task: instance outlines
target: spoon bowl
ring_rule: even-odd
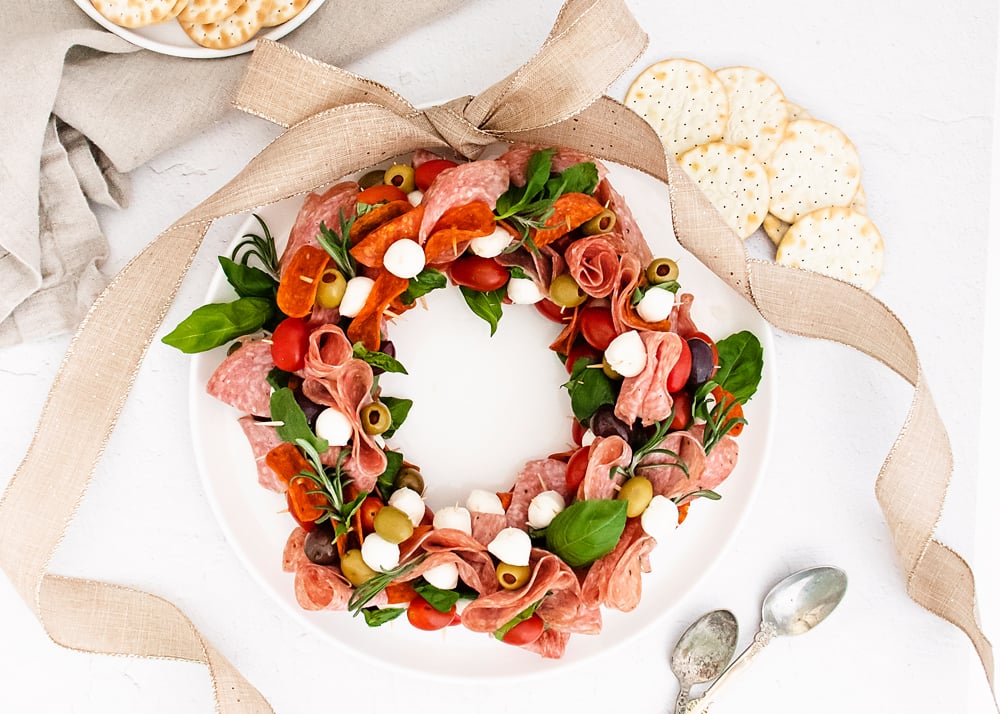
[[[837,567],[822,566],[793,573],[778,583],[766,596],[762,608],[762,620],[773,625],[775,636],[788,636],[804,634],[826,618],[838,605],[846,592],[847,582],[846,574]]]
[[[675,714],[680,713],[687,704],[691,686],[715,679],[725,669],[734,654],[738,637],[738,624],[734,615],[729,610],[715,610],[704,615],[691,624],[678,640],[671,654],[670,667],[681,686],[675,706]]]

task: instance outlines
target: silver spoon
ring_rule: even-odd
[[[761,651],[774,637],[804,634],[826,618],[838,605],[846,592],[847,584],[847,575],[837,567],[822,566],[799,571],[790,575],[775,585],[764,599],[762,610],[762,623],[752,643],[720,676],[709,688],[702,697],[689,703],[687,709],[688,714],[703,714],[725,685],[748,666],[753,657]]]
[[[704,615],[690,625],[677,642],[673,650],[670,661],[670,668],[680,683],[680,687],[673,714],[680,714],[688,702],[692,685],[710,681],[718,677],[732,658],[736,647],[738,636],[738,625],[735,617],[729,610],[715,610]]]

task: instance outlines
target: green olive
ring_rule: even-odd
[[[551,301],[560,307],[565,308],[572,308],[581,304],[589,297],[582,291],[577,283],[569,273],[564,273],[554,278],[549,289]]]
[[[383,182],[388,185],[394,185],[405,193],[410,193],[416,189],[414,169],[408,165],[402,164],[395,164],[385,171]]]
[[[652,261],[646,269],[646,276],[649,283],[655,285],[666,283],[672,281],[676,281],[679,275],[679,270],[676,262],[668,258],[659,258]]]
[[[531,570],[529,566],[516,566],[501,562],[497,566],[496,570],[498,582],[504,589],[510,590],[514,590],[519,588],[526,584],[529,579],[531,574]]]
[[[340,568],[342,573],[352,585],[359,586],[378,574],[364,562],[360,549],[350,549],[344,553],[341,559]]]
[[[617,499],[627,501],[627,517],[635,517],[641,515],[646,509],[654,496],[652,484],[645,476],[635,476],[626,481],[618,491]]]
[[[413,525],[408,515],[401,510],[391,505],[386,505],[376,513],[373,523],[375,532],[385,540],[395,544],[401,543],[413,534]]]
[[[385,171],[381,170],[374,170],[365,174],[359,179],[358,184],[361,189],[366,189],[384,182]]]
[[[402,467],[394,479],[394,486],[398,488],[408,488],[420,494],[424,491],[425,485],[420,471],[412,467]]]
[[[323,308],[339,308],[346,290],[347,282],[343,274],[337,268],[329,268],[323,272],[321,276],[315,299],[316,304]]]
[[[387,407],[380,402],[373,402],[367,405],[361,410],[360,415],[362,426],[366,434],[371,435],[376,435],[381,434],[388,430],[391,424],[391,416]]]
[[[606,208],[599,213],[581,226],[581,230],[584,235],[596,235],[610,233],[614,228],[617,221],[616,215],[610,210]]]
[[[623,379],[622,375],[617,372],[612,368],[608,362],[606,356],[602,360],[602,370],[607,377],[612,380],[617,381]]]

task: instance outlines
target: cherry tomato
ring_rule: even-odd
[[[560,324],[568,323],[572,319],[573,313],[573,309],[564,309],[547,299],[543,298],[534,304],[536,310],[550,321]]]
[[[537,614],[533,614],[530,618],[524,620],[513,627],[504,635],[502,641],[510,645],[520,646],[532,643],[539,638],[544,630],[544,622]]]
[[[579,449],[571,456],[567,465],[566,480],[567,490],[571,493],[575,491],[584,478],[587,468],[591,447],[592,446],[588,445]]]
[[[457,166],[455,162],[444,159],[434,159],[423,163],[415,169],[415,180],[417,188],[422,191],[426,191],[434,180],[443,170]]]
[[[582,309],[579,315],[579,329],[585,340],[597,350],[604,351],[615,338],[617,334],[610,309],[606,307],[600,307],[590,306]]]
[[[732,394],[718,386],[711,391],[713,395],[723,411],[732,403],[732,407],[724,418],[723,423],[727,422],[731,419],[743,419],[744,415],[742,405],[736,402]],[[727,434],[734,437],[738,436],[743,431],[744,423],[740,422],[735,424]]]
[[[275,366],[284,371],[294,372],[303,368],[309,342],[309,331],[305,318],[287,318],[277,325],[272,335],[271,354]]]
[[[428,603],[423,597],[416,595],[410,602],[407,608],[407,618],[414,627],[427,631],[439,630],[450,625],[456,617],[457,608],[453,605],[448,612],[441,612]]]
[[[384,504],[378,496],[372,495],[368,495],[364,500],[359,508],[360,521],[363,533],[368,534],[374,530],[374,521],[375,517]]]
[[[400,200],[407,201],[407,195],[397,186],[390,184],[380,184],[368,188],[360,192],[357,197],[357,203],[362,203],[370,205]]]
[[[498,289],[507,283],[509,276],[508,270],[491,259],[473,255],[463,255],[455,260],[449,267],[449,275],[455,284],[473,289],[482,292],[490,292]]]
[[[692,395],[687,391],[681,391],[671,394],[673,401],[674,416],[670,428],[672,430],[683,430],[690,426],[692,419]]]
[[[692,360],[690,348],[686,340],[681,339],[681,352],[677,361],[667,377],[666,384],[667,391],[671,393],[677,392],[682,389],[687,382],[690,375]]]
[[[573,442],[578,446],[582,446],[582,439],[585,429],[579,421],[575,417],[572,421],[571,430],[571,437]]]
[[[578,339],[569,350],[565,364],[566,370],[571,375],[573,370],[573,365],[578,358],[588,358],[599,365],[602,357],[602,352],[589,344],[584,340]]]

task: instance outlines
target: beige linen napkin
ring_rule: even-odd
[[[177,58],[140,50],[97,25],[71,0],[40,0],[0,4],[0,22],[6,40],[0,46],[0,193],[5,224],[0,243],[0,347],[73,329],[109,280],[100,269],[109,249],[89,203],[123,207],[126,186],[122,175],[200,131],[230,110],[230,97],[244,71],[248,55],[210,60]],[[460,6],[462,0],[423,0],[418,4],[373,0],[362,3],[329,1],[282,42],[314,57],[340,66],[441,14]],[[392,22],[369,22],[372,17],[394,18]]]

